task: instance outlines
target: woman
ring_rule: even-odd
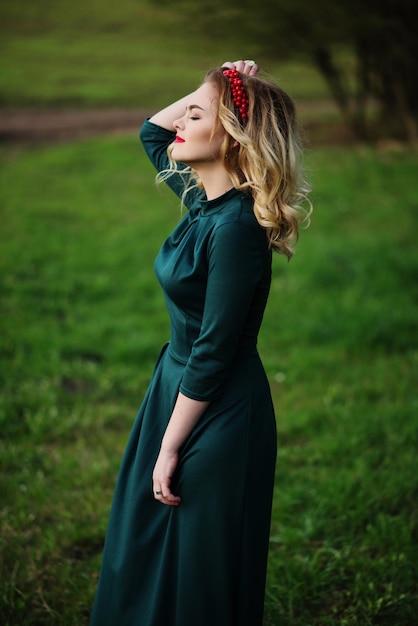
[[[280,88],[256,77],[258,66],[252,61],[238,61],[209,72],[198,90],[154,115],[140,130],[144,148],[162,177],[182,199],[188,211],[156,256],[155,271],[164,291],[171,322],[171,339],[162,351],[130,437],[120,471],[108,529],[98,590],[92,617],[91,626],[261,626],[276,453],[275,419],[269,386],[255,345],[270,287],[272,249],[290,258],[300,222],[307,215],[298,204],[306,198],[298,166],[294,108],[290,99]]]

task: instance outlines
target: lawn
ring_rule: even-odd
[[[277,415],[279,445],[266,598],[265,626],[413,626],[418,610],[418,390],[418,263],[416,213],[418,205],[417,155],[396,145],[379,151],[360,146],[353,148],[310,148],[305,165],[313,185],[315,209],[310,229],[303,233],[293,261],[275,256],[273,286],[259,345],[272,388]],[[0,246],[0,623],[5,626],[86,626],[96,586],[109,509],[121,455],[159,351],[169,332],[164,300],[153,273],[153,260],[162,242],[181,216],[178,204],[166,189],[155,189],[153,171],[134,135],[93,139],[55,146],[0,146]],[[195,87],[207,68],[242,55],[242,50],[210,37],[197,37],[181,14],[144,0],[74,2],[21,0],[0,6],[2,49],[0,64],[0,106],[24,108],[157,107]],[[274,63],[250,42],[244,56],[255,58],[299,103],[303,121],[335,122],[335,109],[322,106],[328,92],[316,71],[302,59]],[[311,145],[324,146],[316,135]]]
[[[272,291],[259,346],[271,382],[277,414],[279,446],[266,600],[265,626],[412,626],[418,610],[418,480],[417,476],[418,412],[418,265],[416,210],[418,204],[417,157],[406,150],[378,151],[362,147],[313,150],[307,154],[306,166],[314,188],[315,211],[310,229],[303,233],[293,261],[276,256]],[[1,151],[1,403],[0,620],[6,626],[86,626],[96,584],[107,518],[120,457],[159,350],[169,334],[163,298],[153,274],[153,259],[162,241],[180,217],[178,203],[166,189],[156,190],[151,169],[135,135],[116,138],[100,138],[52,147],[3,147]]]
[[[195,31],[186,14],[176,9],[175,5],[158,3],[151,0],[121,0],[116,4],[107,0],[74,1],[21,0],[15,3],[5,2],[0,5],[0,27],[2,53],[0,57],[0,107],[84,107],[118,107],[141,108],[158,107],[166,103],[167,94],[174,99],[194,89],[209,68],[220,65],[224,61],[243,57],[257,59],[261,67],[281,83],[295,98],[313,100],[328,98],[327,90],[318,72],[302,60],[272,61],[265,56],[261,47],[249,42],[244,46],[222,41],[210,32],[205,37]]]

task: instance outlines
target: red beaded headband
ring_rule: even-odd
[[[248,96],[244,87],[243,86],[243,82],[237,70],[233,69],[226,69],[222,72],[228,79],[230,83],[231,90],[234,103],[239,112],[243,124],[245,124],[247,120],[248,116],[248,111],[249,103]]]

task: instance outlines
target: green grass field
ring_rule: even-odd
[[[395,626],[413,625],[418,607],[418,488],[417,467],[418,281],[416,156],[405,151],[380,152],[361,148],[317,150],[307,155],[307,168],[314,187],[315,211],[311,228],[302,234],[298,251],[289,265],[281,256],[275,258],[273,287],[259,346],[272,386],[278,418],[279,450],[266,601],[266,626]],[[153,259],[162,241],[180,217],[178,203],[168,190],[154,188],[154,175],[135,136],[97,139],[54,147],[2,148],[1,189],[1,408],[0,619],[5,626],[86,625],[96,584],[108,513],[118,467],[128,434],[168,328],[163,299],[153,274]]]
[[[116,4],[107,0],[91,0],[87,2],[56,0],[52,3],[47,0],[20,0],[16,3],[2,3],[0,10],[1,53],[0,58],[0,107],[103,107],[107,106],[154,107],[166,104],[167,93],[174,99],[194,89],[209,68],[237,58],[254,58],[296,98],[314,100],[328,97],[325,85],[316,71],[305,63],[290,60],[285,63],[272,62],[264,56],[262,48],[249,41],[244,49],[232,42],[225,43],[209,32],[206,37],[195,31],[185,15],[172,4],[163,8],[150,0],[121,0]]]
[[[109,509],[118,468],[131,425],[140,404],[160,348],[169,335],[164,300],[153,273],[153,260],[162,242],[181,216],[178,203],[165,188],[155,189],[154,174],[135,135],[97,139],[56,146],[2,146],[0,180],[0,343],[0,623],[5,626],[86,626],[96,586]],[[277,408],[279,447],[267,587],[265,626],[413,626],[418,612],[418,262],[416,212],[418,206],[417,155],[399,147],[390,152],[358,147],[308,150],[306,166],[313,185],[315,209],[311,228],[303,233],[294,260],[275,257],[273,287],[259,343]],[[143,0],[74,2],[21,0],[0,6],[2,50],[0,57],[0,107],[156,107],[194,87],[208,67],[243,54],[233,45],[227,52],[217,38],[197,38],[180,14],[159,10]],[[315,70],[300,61],[273,64],[251,43],[243,56],[256,58],[299,101],[320,102],[328,95]]]

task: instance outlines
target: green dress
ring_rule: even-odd
[[[90,626],[261,626],[262,621],[276,450],[276,424],[269,386],[257,349],[257,337],[268,296],[271,279],[271,256],[265,233],[254,217],[251,198],[234,188],[217,199],[208,201],[199,189],[190,191],[187,212],[163,245],[155,261],[155,271],[164,291],[171,324],[170,341],[161,351],[148,389],[132,429],[118,477],[104,550],[101,572]],[[153,498],[152,474],[162,438],[179,391],[193,399],[211,401],[208,408],[180,450],[179,463],[172,482],[172,491],[183,499],[178,507],[165,506]],[[147,121],[141,129],[141,138],[148,155],[159,171],[167,166],[166,148],[175,135]],[[183,187],[182,176],[176,175],[168,182],[179,195]]]

